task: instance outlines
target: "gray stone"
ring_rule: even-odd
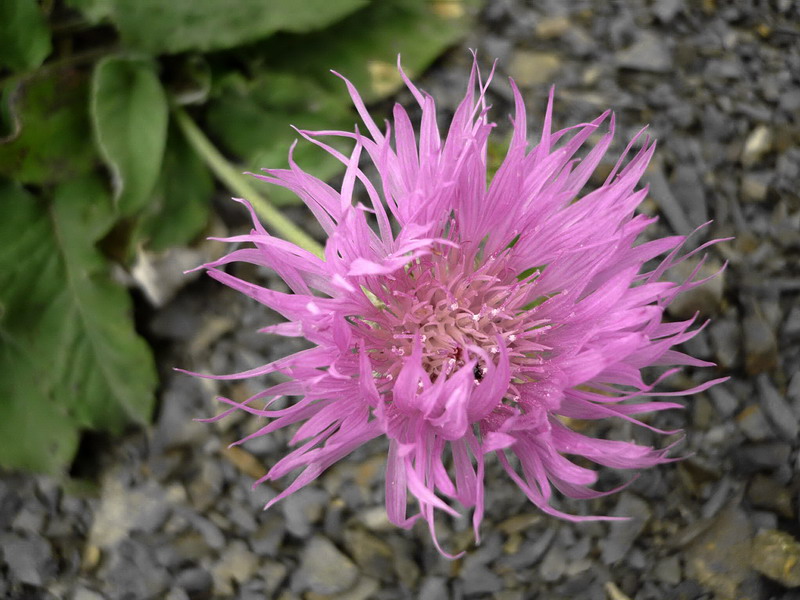
[[[753,528],[757,531],[762,530],[777,529],[778,525],[778,515],[773,512],[762,510],[755,510],[750,513],[750,518]]]
[[[772,147],[774,135],[772,130],[766,125],[761,124],[755,127],[746,138],[740,159],[744,168],[749,168],[758,163],[766,153],[770,151]]]
[[[569,51],[572,56],[581,57],[590,56],[597,48],[597,40],[593,39],[591,35],[584,29],[578,25],[574,25],[563,35],[562,40],[564,45]]]
[[[650,196],[654,200],[674,231],[681,235],[688,235],[694,229],[691,225],[681,203],[678,202],[673,193],[661,167],[657,163],[652,165],[645,176],[648,184],[650,185]]]
[[[371,600],[380,587],[380,582],[373,578],[367,577],[361,577],[353,588],[345,592],[332,596],[330,600]]]
[[[244,584],[237,589],[236,598],[238,600],[263,600],[270,596],[265,595],[264,583],[259,579],[253,579]]]
[[[800,369],[799,367],[792,377],[787,388],[787,398],[792,402],[795,415],[800,417]]]
[[[715,79],[737,79],[741,78],[743,70],[740,62],[734,57],[730,57],[725,59],[710,60],[707,64],[704,73],[705,77]]]
[[[285,536],[286,531],[283,517],[278,513],[274,511],[268,511],[258,529],[249,536],[249,542],[254,551],[261,556],[276,556]]]
[[[608,537],[600,542],[602,551],[601,556],[603,563],[609,565],[618,561],[627,554],[636,539],[643,530],[651,515],[650,508],[644,500],[630,493],[626,492],[621,495],[620,500],[611,515],[628,519],[623,521],[615,521],[610,524]]]
[[[394,569],[402,585],[410,589],[415,589],[420,576],[420,569],[413,557],[413,553],[415,549],[406,539],[398,536],[387,536],[386,541],[392,546],[394,559],[393,564]]]
[[[697,165],[681,163],[674,170],[670,179],[671,189],[678,201],[682,203],[692,223],[701,224],[708,221],[708,211],[704,186]]]
[[[446,579],[442,577],[431,576],[426,578],[422,583],[419,589],[419,600],[440,600],[449,597]]]
[[[789,313],[784,322],[782,330],[782,334],[791,339],[800,339],[800,305],[799,305],[792,308]]]
[[[757,380],[757,385],[762,408],[768,420],[779,435],[788,442],[794,442],[800,432],[797,418],[789,404],[777,390],[767,374],[761,374]]]
[[[55,511],[59,507],[64,496],[61,482],[57,481],[52,477],[46,476],[37,478],[36,485],[37,491],[36,495],[50,511]],[[65,508],[62,504],[61,509]],[[21,492],[24,490],[17,490]]]
[[[221,595],[232,595],[235,590],[234,584],[240,585],[249,580],[257,571],[259,564],[258,557],[250,551],[245,543],[239,540],[234,540],[228,544],[219,561],[212,567],[211,572],[213,579],[215,593]]]
[[[192,528],[202,536],[208,546],[213,549],[222,549],[225,545],[225,538],[219,527],[211,521],[191,510],[182,510],[181,513],[189,522]]]
[[[746,514],[737,506],[730,506],[708,522],[703,532],[693,540],[686,550],[686,570],[689,577],[695,579],[722,598],[735,598],[748,597],[739,593],[750,573],[747,563],[749,559],[753,528]]]
[[[552,545],[544,557],[539,567],[539,574],[544,581],[553,582],[561,578],[565,573],[567,565],[566,558],[563,547],[557,543]]]
[[[536,36],[540,39],[544,39],[548,40],[560,37],[569,30],[572,24],[567,16],[563,15],[557,15],[539,20],[536,24],[535,29]]]
[[[671,71],[673,67],[673,62],[670,49],[666,43],[665,38],[650,31],[644,31],[639,34],[635,43],[616,54],[616,62],[618,66],[629,69],[661,73],[666,73]]]
[[[756,311],[744,318],[743,325],[745,348],[745,364],[748,374],[753,375],[771,370],[777,366],[778,360],[778,346],[774,333],[765,320]]]
[[[719,311],[724,289],[725,279],[724,274],[721,270],[722,265],[714,259],[708,259],[700,267],[698,272],[694,277],[695,281],[717,275],[702,285],[690,289],[679,295],[667,307],[669,314],[679,319],[689,319],[699,312],[703,316],[712,316]],[[700,262],[699,258],[692,257],[669,271],[669,278],[679,283],[687,280],[698,266]],[[695,340],[703,338],[698,336]]]
[[[715,319],[711,324],[709,328],[709,333],[717,363],[724,369],[730,369],[735,366],[740,355],[741,339],[741,331],[738,323],[733,318]]]
[[[489,535],[485,536],[478,547],[464,558],[464,569],[467,570],[483,565],[487,565],[495,561],[501,555],[503,543],[503,537],[496,532],[490,532]]]
[[[502,590],[504,586],[503,581],[500,577],[491,571],[486,566],[481,565],[468,569],[464,569],[461,574],[464,584],[464,589],[465,595],[482,595],[491,594]]]
[[[729,501],[731,488],[731,478],[725,477],[717,484],[713,493],[702,507],[701,515],[705,519],[709,519],[717,514],[724,504]]]
[[[561,60],[558,54],[550,52],[540,52],[521,50],[515,53],[508,68],[509,74],[521,88],[544,84],[550,84],[561,65]]]
[[[224,482],[222,470],[218,462],[211,460],[206,460],[201,463],[200,472],[190,481],[187,487],[193,505],[200,514],[204,512],[216,503],[217,499],[221,493]]]
[[[150,598],[162,596],[166,591],[170,582],[170,578],[165,570],[154,560],[154,556],[149,547],[137,540],[130,538],[121,541],[108,551],[109,561],[104,564],[99,573],[106,587],[105,591],[112,600],[127,600],[131,598]]]
[[[258,524],[253,511],[250,506],[234,503],[225,513],[233,524],[235,524],[242,532],[246,532],[248,535],[257,528]],[[260,513],[256,512],[257,516]]]
[[[100,505],[96,511],[89,536],[89,543],[102,548],[110,547],[127,538],[132,531],[154,532],[164,523],[168,516],[170,508],[161,488],[152,483],[146,484],[140,488],[127,488],[118,475],[110,474],[104,480]]]
[[[758,442],[773,438],[773,432],[762,411],[758,405],[754,404],[750,404],[743,409],[738,415],[736,419],[740,429],[751,441]]]
[[[285,501],[281,503],[281,509],[286,519],[286,528],[291,534],[304,539],[310,534],[312,525],[321,519],[323,510],[329,499],[328,494],[320,488],[309,486],[298,491]]]
[[[654,573],[657,579],[669,585],[678,585],[682,580],[682,575],[680,563],[678,556],[672,556],[658,561],[654,570]]]
[[[210,597],[213,589],[213,580],[212,576],[206,569],[195,567],[181,571],[177,576],[175,581],[176,585],[183,589],[190,598],[197,599]]]
[[[741,185],[742,198],[746,201],[751,202],[762,202],[766,200],[768,195],[769,187],[772,177],[771,173],[766,171],[748,172],[742,176]]]
[[[71,600],[105,600],[105,596],[104,596],[98,592],[86,587],[79,585],[74,591]]]
[[[592,543],[589,537],[587,536],[581,538],[575,543],[569,546],[565,554],[570,561],[578,561],[587,557],[592,548]]]
[[[172,587],[167,593],[164,597],[164,600],[193,600],[185,590],[179,587]]]
[[[4,560],[8,567],[9,575],[18,582],[34,586],[40,586],[54,575],[56,570],[56,563],[52,553],[52,549],[48,541],[38,535],[30,533],[24,536],[9,533],[0,535],[0,548]]]
[[[360,528],[352,528],[345,531],[344,537],[345,548],[364,574],[383,580],[391,580],[393,575],[393,554],[391,546],[379,538]]]
[[[287,566],[279,562],[271,560],[266,560],[261,562],[259,571],[265,583],[265,592],[271,597],[284,581],[288,572]]]
[[[185,446],[198,447],[208,436],[209,425],[192,420],[200,416],[209,416],[204,414],[199,414],[203,407],[208,406],[207,401],[208,394],[202,390],[201,385],[196,379],[186,376],[177,376],[169,378],[162,395],[161,408],[153,437],[153,443],[156,448],[163,449]]]
[[[310,589],[319,594],[336,594],[346,591],[354,585],[358,577],[358,570],[351,560],[346,556],[329,540],[321,536],[314,536],[307,543],[301,554],[301,563],[297,574],[302,586]]]
[[[711,398],[714,407],[721,419],[728,419],[738,410],[738,399],[723,385],[718,385],[708,389],[708,394]]]
[[[12,529],[21,532],[26,532],[36,534],[43,530],[46,517],[44,509],[39,503],[34,500],[30,500],[16,515],[13,520],[11,525]]]
[[[651,9],[659,20],[664,23],[670,23],[682,8],[682,0],[661,0],[653,4]]]
[[[535,539],[531,539],[524,541],[518,552],[503,557],[498,562],[504,566],[515,570],[527,568],[539,561],[551,544],[556,534],[557,529],[554,527],[548,527],[541,532]]]
[[[758,473],[751,480],[747,492],[747,496],[752,505],[756,507],[765,509],[780,514],[783,518],[792,519],[794,516],[793,497],[792,491],[774,478]]]
[[[734,459],[734,463],[738,469],[746,473],[774,469],[787,464],[791,451],[791,447],[788,443],[772,441],[745,445],[734,449],[733,453]]]

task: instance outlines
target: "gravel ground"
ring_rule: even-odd
[[[251,482],[284,453],[286,438],[281,432],[233,450],[225,446],[260,425],[238,416],[211,426],[193,422],[192,417],[214,414],[214,393],[245,397],[256,389],[251,381],[226,388],[171,372],[172,365],[220,373],[248,368],[297,348],[296,343],[253,333],[274,318],[211,281],[195,280],[160,310],[140,302],[140,328],[157,347],[163,378],[160,413],[151,431],[135,431],[121,441],[91,435],[83,445],[70,481],[8,473],[0,475],[0,598],[139,599],[275,598],[280,600],[489,598],[496,599],[800,599],[798,418],[800,410],[800,7],[794,0],[638,0],[626,2],[492,0],[482,12],[473,34],[420,79],[444,108],[459,101],[471,58],[465,48],[479,48],[482,63],[500,58],[492,99],[501,132],[510,108],[506,74],[520,83],[536,122],[541,118],[549,83],[557,84],[556,126],[588,120],[609,107],[616,111],[621,143],[645,123],[659,140],[658,155],[647,176],[652,192],[643,209],[663,216],[653,235],[685,234],[711,218],[715,223],[697,238],[736,237],[710,251],[711,269],[730,261],[724,275],[681,299],[669,311],[677,319],[698,310],[714,322],[688,346],[692,354],[718,362],[719,368],[673,378],[676,388],[726,373],[732,380],[685,401],[687,409],[652,417],[658,427],[683,427],[687,434],[680,451],[691,458],[644,472],[624,493],[583,504],[563,502],[565,509],[634,517],[626,522],[570,524],[541,515],[494,465],[488,471],[487,507],[481,546],[473,546],[469,522],[441,520],[441,539],[447,548],[467,549],[465,558],[452,562],[438,556],[423,526],[406,532],[389,526],[383,507],[384,446],[376,442],[330,470],[314,484],[267,512],[259,509],[280,488],[263,486],[251,492]],[[618,423],[604,423],[597,433],[662,443]],[[220,204],[221,226],[234,231],[244,226],[240,214]],[[615,473],[606,473],[602,482],[616,482]]]

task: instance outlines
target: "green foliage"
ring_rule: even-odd
[[[151,414],[156,377],[152,358],[145,342],[135,334],[130,318],[131,302],[125,290],[108,278],[108,264],[95,247],[95,241],[106,232],[113,221],[112,206],[102,185],[94,177],[63,184],[55,189],[53,200],[46,204],[8,182],[0,187],[4,219],[0,220],[0,237],[5,243],[0,249],[0,302],[3,306],[0,330],[4,343],[4,360],[0,365],[3,387],[11,389],[3,403],[11,402],[11,413],[20,414],[24,427],[7,418],[1,420],[0,464],[25,466],[50,470],[71,456],[79,428],[105,429],[119,433],[129,421],[147,422]],[[15,457],[15,453],[35,445],[38,451]],[[53,413],[52,423],[46,415]]]
[[[82,0],[78,3],[90,8],[95,15],[109,16],[128,46],[154,54],[183,52],[187,50],[208,51],[234,47],[263,38],[277,31],[307,32],[327,26],[366,4],[369,0],[304,0],[300,2],[283,0],[156,0]]]
[[[209,105],[207,120],[209,129],[228,151],[245,160],[248,170],[257,171],[264,167],[278,168],[288,166],[286,149],[299,136],[288,124],[307,130],[328,129],[352,130],[357,119],[344,83],[329,72],[334,69],[352,81],[366,101],[375,101],[394,93],[403,83],[396,67],[398,54],[402,55],[403,69],[410,75],[421,71],[466,31],[467,19],[457,10],[476,3],[434,2],[427,0],[380,0],[314,36],[281,34],[259,45],[253,56],[271,56],[268,68],[262,67],[259,60],[253,60],[252,70],[257,74],[249,79],[239,74],[229,74],[218,82]],[[343,170],[343,163],[309,143],[299,143],[294,152],[294,160],[305,169],[322,178],[332,177]],[[271,198],[279,204],[297,202],[296,196],[281,188],[270,189]],[[324,141],[336,147],[348,145],[331,138]],[[442,11],[447,6],[458,9],[452,14]]]
[[[115,200],[123,217],[131,215],[148,202],[159,174],[166,139],[168,114],[167,99],[152,65],[148,62],[112,56],[100,61],[95,68],[92,81],[90,109],[94,134],[101,155],[112,173],[115,192]]]
[[[86,73],[72,69],[65,69],[57,72],[36,74],[11,85],[4,91],[3,98],[6,107],[5,130],[9,132],[0,147],[0,174],[27,184],[48,184],[66,180],[87,171],[93,163],[96,155],[91,144],[87,144],[87,133],[90,129],[86,106],[88,98],[88,78]]]
[[[279,34],[263,44],[263,53],[275,58],[269,62],[270,68],[292,74],[298,73],[315,77],[324,87],[341,89],[341,81],[329,76],[329,70],[337,71],[352,81],[366,102],[373,102],[396,92],[403,84],[396,68],[398,54],[402,57],[403,68],[410,77],[421,71],[466,32],[468,8],[476,6],[477,1],[382,0],[313,37]]]
[[[34,0],[2,0],[0,4],[0,66],[4,66],[16,71],[24,71],[40,66],[51,50],[50,34],[48,30],[38,2]]]
[[[152,253],[191,243],[207,228],[215,186],[212,173],[238,194],[247,195],[280,234],[311,247],[317,244],[282,215],[240,175],[242,170],[288,166],[287,151],[299,134],[291,128],[352,130],[358,119],[343,83],[328,72],[332,68],[353,80],[368,102],[387,97],[402,84],[394,66],[399,52],[408,74],[418,73],[466,30],[466,16],[479,0],[69,0],[54,4],[29,0],[0,0],[0,371],[0,466],[58,472],[72,461],[83,429],[120,432],[131,423],[147,423],[151,417],[157,380],[150,348],[135,332],[130,294],[110,277],[111,268],[128,268],[136,248]],[[311,143],[298,144],[293,159],[322,179],[344,171],[341,163]],[[272,202],[297,201],[277,187],[269,192]],[[325,140],[347,152],[349,140]],[[239,163],[232,166],[213,143]]]
[[[356,118],[344,96],[328,90],[309,78],[296,75],[263,72],[250,81],[238,76],[231,76],[221,82],[215,95],[209,104],[207,119],[209,130],[225,149],[237,156],[243,157],[249,170],[257,173],[262,167],[283,168],[288,167],[288,148],[299,135],[289,124],[305,129],[352,129]],[[342,170],[342,163],[323,150],[309,143],[301,143],[296,147],[293,156],[295,161],[320,178],[332,177]],[[297,202],[296,197],[287,190],[277,188],[269,190],[272,200],[280,203]]]
[[[137,237],[146,240],[151,248],[156,251],[164,250],[174,245],[190,243],[206,226],[210,210],[208,199],[212,195],[214,186],[212,177],[202,161],[177,131],[171,127],[158,181],[150,204],[145,210]]]

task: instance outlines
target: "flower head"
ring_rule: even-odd
[[[328,235],[323,258],[268,234],[253,213],[254,231],[227,241],[253,244],[205,266],[211,276],[280,313],[288,321],[266,330],[274,334],[305,337],[313,347],[250,371],[218,379],[247,378],[278,372],[289,378],[242,402],[220,399],[232,407],[214,420],[239,410],[271,419],[264,427],[244,440],[302,422],[291,443],[298,446],[270,469],[261,481],[278,479],[298,468],[304,469],[271,504],[301,488],[363,443],[383,435],[390,441],[386,475],[386,505],[390,521],[405,528],[422,516],[433,530],[435,508],[457,516],[454,501],[472,509],[476,536],[484,508],[484,460],[493,453],[528,498],[544,512],[571,520],[593,518],[566,514],[550,505],[554,488],[569,497],[594,498],[597,473],[567,459],[570,454],[613,468],[634,469],[669,461],[668,450],[588,437],[569,428],[570,419],[593,420],[614,417],[653,429],[635,416],[681,405],[651,399],[655,383],[644,383],[640,369],[652,365],[709,365],[670,348],[695,336],[691,321],[662,323],[664,308],[678,294],[703,282],[690,277],[684,284],[660,280],[665,271],[695,252],[679,256],[684,237],[676,236],[637,244],[637,238],[655,219],[634,212],[648,191],[636,188],[656,145],[640,133],[630,145],[602,185],[587,193],[582,190],[612,141],[615,117],[607,111],[591,122],[552,132],[552,92],[538,144],[529,145],[523,98],[511,81],[516,106],[512,139],[502,165],[487,185],[487,142],[492,128],[484,101],[486,86],[473,66],[465,98],[457,108],[445,137],[440,136],[434,100],[405,79],[422,112],[418,134],[404,108],[395,105],[392,123],[383,130],[372,120],[354,87],[345,80],[367,132],[299,131],[302,137],[330,152],[347,166],[338,191],[304,171],[290,158],[290,169],[268,170],[259,179],[290,189],[304,201]],[[223,266],[238,260],[273,269],[293,291],[285,294],[246,282],[223,271]],[[354,150],[348,157],[321,141],[327,136],[352,139]],[[379,174],[371,180],[359,166],[365,153]],[[285,409],[269,409],[279,397],[301,398]],[[605,126],[606,131],[579,160],[578,154]],[[642,273],[644,263],[664,255],[658,267]],[[672,395],[695,393],[714,384],[716,380]],[[362,189],[366,205],[356,201],[356,186]],[[418,509],[409,515],[409,492]]]

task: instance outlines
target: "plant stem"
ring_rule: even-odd
[[[219,179],[223,183],[233,192],[250,202],[261,219],[273,228],[275,232],[285,239],[297,245],[320,257],[325,256],[322,246],[313,239],[279,211],[265,198],[254,189],[250,184],[222,155],[186,113],[183,109],[173,105],[173,114],[179,127],[194,150],[205,162]]]

